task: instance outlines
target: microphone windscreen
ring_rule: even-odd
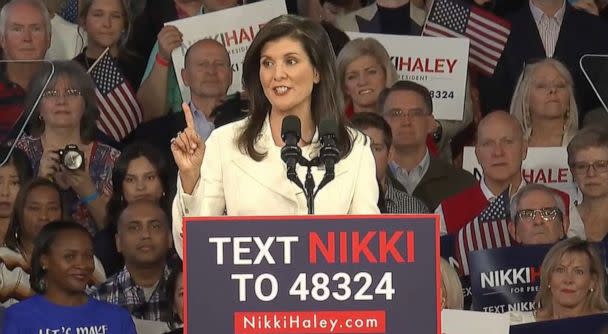
[[[289,116],[284,117],[282,123],[281,133],[281,137],[285,142],[287,135],[292,135],[296,137],[296,144],[300,140],[301,136],[301,124],[300,120],[297,116],[291,115],[287,115]]]
[[[338,125],[336,121],[332,119],[322,119],[319,125],[319,136],[320,138],[324,138],[325,136],[330,135],[337,139],[339,131],[338,130]]]

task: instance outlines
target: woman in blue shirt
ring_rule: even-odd
[[[129,313],[118,306],[91,299],[86,295],[85,290],[94,270],[92,237],[83,226],[73,222],[57,221],[45,226],[36,238],[31,262],[32,270],[29,283],[37,294],[33,297],[6,309],[3,333],[10,334],[16,333],[25,334],[53,333],[70,334],[85,332],[103,334],[118,333],[135,334],[136,330]]]

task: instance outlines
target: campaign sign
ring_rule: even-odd
[[[358,38],[373,38],[379,41],[386,49],[390,57],[391,62],[396,69],[400,80],[407,80],[416,82],[428,88],[433,99],[433,114],[435,118],[449,120],[463,120],[470,39],[464,38],[448,38],[394,35],[352,32],[345,32],[351,39]]]
[[[258,334],[339,333],[398,333],[439,334],[439,273],[438,218],[434,215],[367,216],[217,217],[185,219],[185,297],[186,333]]]
[[[232,84],[228,91],[229,95],[242,90],[241,80],[242,74],[242,65],[246,51],[263,25],[274,18],[287,13],[285,0],[266,0],[259,2],[218,11],[165,23],[176,27],[183,35],[183,42],[181,46],[175,49],[172,53],[173,64],[178,81],[183,100],[190,101],[190,90],[186,87],[180,74],[184,66],[185,54],[189,47],[200,39],[211,38],[223,44],[230,56],[232,67],[233,77]]]
[[[608,330],[608,314],[605,313],[596,315],[548,321],[537,322],[513,326],[510,327],[509,334],[570,334],[574,333],[595,334],[605,334]]]
[[[540,286],[541,264],[551,245],[541,246],[515,246],[469,252],[471,282],[473,298],[473,310],[480,311],[500,313],[515,311],[525,312],[534,310],[534,300]]]
[[[579,198],[578,192],[573,180],[567,161],[567,153],[565,147],[528,147],[527,157],[522,164],[522,177],[528,183],[540,183],[566,193],[574,200]],[[469,171],[479,180],[483,177],[483,172],[475,154],[475,147],[465,147],[463,154],[463,169]]]

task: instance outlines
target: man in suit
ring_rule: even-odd
[[[604,54],[608,53],[608,40],[605,35],[608,30],[608,24],[597,17],[575,9],[566,0],[530,0],[528,5],[524,6],[510,18],[512,29],[505,48],[498,63],[494,74],[487,84],[481,84],[483,102],[487,110],[507,110],[516,82],[526,62],[541,58],[552,57],[563,62],[573,75],[576,97],[579,108],[579,122],[583,120],[584,112],[600,104],[578,64],[582,55],[591,53]]]
[[[427,134],[434,132],[435,120],[432,114],[432,99],[427,88],[419,84],[409,81],[399,81],[384,91],[379,98],[379,109],[390,126],[393,137],[393,158],[389,165],[389,178],[398,189],[405,190],[409,194],[422,200],[430,210],[434,210],[442,200],[465,189],[475,183],[475,179],[470,173],[452,166],[446,162],[430,155],[426,142]]]
[[[338,16],[336,20],[336,26],[344,31],[406,35],[420,35],[425,21],[427,12],[425,0],[378,0],[370,5],[345,15]]]

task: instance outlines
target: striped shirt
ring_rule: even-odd
[[[420,200],[395,187],[389,179],[385,193],[386,213],[389,214],[416,214],[429,213],[429,210],[425,204]]]
[[[132,316],[138,319],[145,320],[168,322],[172,319],[172,310],[169,304],[169,291],[167,291],[167,280],[170,273],[169,269],[166,267],[163,275],[148,298],[144,289],[135,283],[126,267],[122,271],[109,278],[106,282],[87,292],[90,297],[126,308]]]
[[[565,11],[565,1],[560,9],[556,12],[554,16],[550,17],[547,15],[530,0],[529,5],[540,35],[547,57],[552,57],[554,53]]]

